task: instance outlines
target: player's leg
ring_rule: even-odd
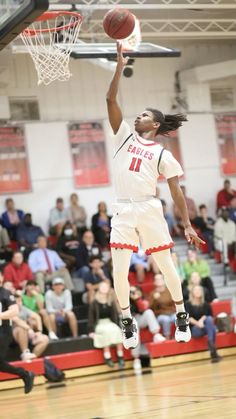
[[[175,337],[177,341],[181,341],[188,342],[191,338],[191,334],[189,326],[189,317],[185,310],[182,291],[181,281],[173,262],[169,248],[152,254],[153,259],[154,259],[161,271],[164,276],[165,281],[176,307],[176,330]]]
[[[0,346],[1,350],[0,357],[0,371],[15,375],[19,377],[23,380],[24,384],[24,389],[25,393],[29,393],[32,390],[33,386],[34,378],[35,376],[33,372],[29,372],[25,370],[22,368],[18,368],[13,366],[7,362],[4,359],[7,353],[9,343],[11,339],[8,335],[4,334],[0,334]]]
[[[168,226],[163,215],[163,210],[158,200],[153,199],[153,200],[139,206],[140,210],[140,224],[138,228],[142,241],[143,247],[147,254],[152,254],[153,259],[164,276],[166,284],[171,294],[172,298],[175,303],[177,313],[176,316],[176,325],[175,340],[187,342],[191,339],[191,334],[189,326],[189,315],[185,311],[182,290],[181,281],[173,262],[170,251],[170,249],[173,245],[172,239],[169,233]],[[145,209],[145,217],[141,215]]]
[[[113,273],[114,287],[116,294],[120,307],[122,315],[121,325],[122,331],[123,343],[126,349],[135,348],[138,344],[138,333],[136,320],[131,316],[130,305],[130,288],[128,280],[128,276],[131,256],[132,254],[132,250],[126,249],[111,248],[112,259],[113,265]]]

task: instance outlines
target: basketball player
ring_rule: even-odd
[[[136,347],[139,339],[136,320],[131,316],[129,301],[129,292],[128,273],[132,251],[137,251],[140,242],[147,255],[151,254],[164,276],[168,288],[176,305],[176,326],[175,339],[179,342],[188,342],[191,338],[189,323],[189,316],[184,307],[181,282],[172,260],[170,250],[173,245],[163,213],[161,201],[155,197],[157,176],[162,174],[167,180],[172,197],[181,212],[187,241],[198,246],[203,243],[191,226],[184,197],[179,185],[178,177],[183,174],[182,168],[169,151],[165,150],[158,142],[157,134],[166,134],[179,128],[186,119],[183,114],[171,115],[163,115],[160,111],[148,108],[139,115],[134,122],[135,132],[131,131],[129,126],[123,119],[122,113],[117,101],[117,96],[120,79],[128,58],[123,57],[121,43],[117,43],[117,66],[107,94],[107,102],[109,121],[114,134],[114,140],[115,150],[113,162],[114,170],[114,185],[117,198],[113,213],[111,238],[110,242],[113,264],[114,286],[121,309],[122,315],[121,325],[123,336],[124,347],[128,349]]]
[[[28,393],[33,389],[34,376],[34,372],[29,372],[22,368],[15,367],[5,361],[5,357],[7,353],[8,347],[12,339],[12,334],[10,320],[15,317],[18,313],[18,307],[16,303],[13,295],[8,291],[2,287],[3,277],[0,271],[0,371],[5,372],[16,375],[22,379],[24,383],[24,392]]]

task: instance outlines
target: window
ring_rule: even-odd
[[[11,97],[13,98],[9,98],[10,112],[10,119],[16,121],[36,120],[40,120],[39,108],[37,99],[32,97],[28,97],[24,98],[24,97],[19,98]]]
[[[211,97],[212,109],[216,111],[219,110],[225,109],[229,110],[233,110],[234,108],[234,93],[233,88],[229,87],[211,87],[210,90]]]

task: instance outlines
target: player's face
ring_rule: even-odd
[[[138,133],[139,134],[146,133],[144,132],[149,132],[155,130],[157,130],[160,125],[160,123],[155,121],[154,120],[152,112],[146,110],[143,112],[138,116],[136,118],[134,123],[135,129]]]

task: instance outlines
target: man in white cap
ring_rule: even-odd
[[[78,332],[77,320],[73,310],[71,290],[65,289],[65,284],[63,279],[59,277],[55,277],[52,282],[52,289],[47,291],[45,295],[45,299],[46,309],[50,317],[53,330],[56,334],[57,326],[57,322],[68,322],[72,336],[77,338]]]

